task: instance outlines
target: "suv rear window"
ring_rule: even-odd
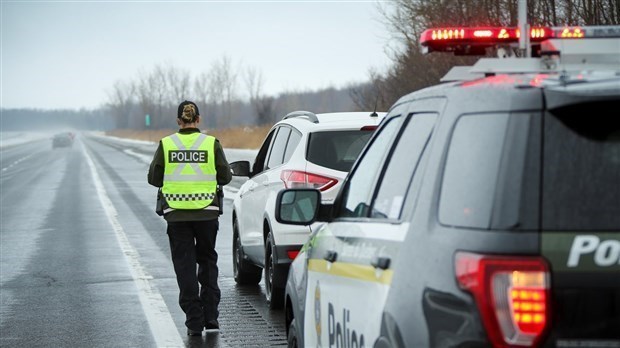
[[[509,113],[465,115],[458,120],[451,139],[442,182],[439,211],[439,221],[445,225],[487,229],[538,230],[540,223],[539,213],[540,189],[540,125],[542,121],[540,112],[515,112]]]
[[[440,199],[439,219],[442,224],[446,225],[479,228],[489,228],[491,223],[496,185],[502,157],[502,151],[509,117],[509,113],[496,114],[467,115],[459,118],[455,127],[450,143],[443,180]]]
[[[348,131],[329,131],[310,133],[306,158],[310,162],[328,168],[345,172],[349,171],[359,154],[370,138],[373,132],[372,130],[350,130]]]
[[[569,106],[561,110],[555,110],[546,114],[544,126],[544,143],[542,213],[542,229],[547,230],[575,231],[580,230],[620,230],[620,121],[616,112],[620,109],[620,100]]]

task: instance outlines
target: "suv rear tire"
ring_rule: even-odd
[[[236,218],[233,221],[233,268],[234,278],[237,284],[242,285],[255,285],[260,282],[262,274],[262,269],[252,264],[245,260],[240,241]]]
[[[278,309],[283,306],[284,298],[284,288],[281,288],[273,286],[273,280],[275,277],[275,273],[277,270],[277,261],[273,251],[273,241],[271,233],[270,231],[266,239],[265,250],[265,265],[264,269],[265,277],[265,288],[266,298],[270,309]]]

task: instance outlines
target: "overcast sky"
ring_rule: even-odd
[[[342,87],[349,83],[367,80],[370,67],[383,71],[391,64],[386,51],[390,36],[379,15],[376,1],[144,1],[1,1],[1,103],[3,108],[96,108],[103,104],[116,81],[134,81],[140,71],[150,71],[156,65],[170,64],[180,69],[186,69],[194,76],[209,69],[211,64],[225,55],[231,59],[234,66],[255,67],[263,73],[265,93],[273,95],[290,90],[314,90],[331,86]],[[240,82],[239,95],[247,93]]]

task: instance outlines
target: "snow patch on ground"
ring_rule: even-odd
[[[150,141],[131,139],[112,136],[109,136],[104,133],[106,132],[98,132],[92,131],[94,132],[89,132],[89,135],[92,136],[104,137],[109,139],[113,139],[119,142],[147,145],[153,145],[157,143],[159,141]]]

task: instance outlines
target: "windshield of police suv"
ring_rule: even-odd
[[[544,125],[544,142],[542,212],[542,229],[547,230],[575,231],[580,230],[609,230],[618,231],[620,227],[620,120],[617,113],[620,108],[620,99],[610,101],[575,105],[547,113]]]
[[[306,157],[308,161],[321,166],[340,171],[349,172],[357,157],[370,138],[373,132],[372,130],[351,130],[349,131],[333,131],[315,132],[310,134],[309,139]]]

